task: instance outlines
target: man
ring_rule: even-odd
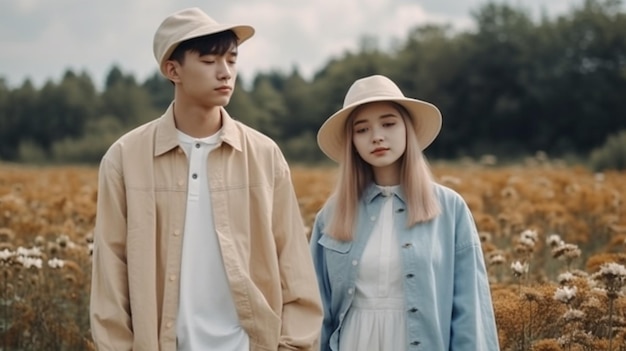
[[[287,163],[276,144],[267,137],[231,118],[224,108],[230,100],[236,79],[238,46],[254,34],[251,26],[219,24],[199,9],[189,8],[172,14],[162,22],[154,37],[154,52],[162,74],[175,85],[174,101],[161,117],[129,132],[113,144],[102,159],[100,167],[90,313],[93,338],[99,350],[233,350],[311,350],[317,347],[322,318],[321,304],[304,228]]]

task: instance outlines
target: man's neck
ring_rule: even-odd
[[[174,101],[174,116],[177,129],[190,136],[196,138],[202,138],[210,136],[216,133],[221,127],[222,123],[220,106],[206,107],[181,103]]]

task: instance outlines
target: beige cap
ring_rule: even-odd
[[[177,46],[182,42],[189,39],[221,32],[231,30],[237,35],[239,44],[252,37],[255,31],[254,28],[248,25],[228,24],[222,24],[218,23],[200,9],[195,7],[181,10],[174,13],[165,18],[157,30],[154,36],[153,47],[154,55],[159,65],[160,71],[165,77],[164,64],[169,58]]]

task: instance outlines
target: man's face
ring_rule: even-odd
[[[200,55],[198,52],[192,51],[185,52],[185,57],[182,64],[175,62],[179,80],[175,81],[179,94],[183,94],[200,104],[208,107],[213,106],[223,106],[227,105],[232,95],[235,85],[237,74],[237,48],[235,45],[223,55],[215,54]]]

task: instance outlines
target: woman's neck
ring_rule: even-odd
[[[384,186],[392,186],[400,184],[401,178],[401,171],[400,162],[395,163],[384,167],[373,167],[374,180],[377,185]]]

